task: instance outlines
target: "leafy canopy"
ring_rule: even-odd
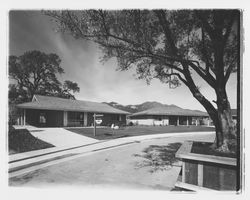
[[[10,78],[15,79],[16,83],[9,86],[9,97],[11,101],[21,102],[31,100],[34,94],[50,95],[63,97],[67,98],[71,95],[72,98],[74,96],[70,94],[71,89],[74,92],[79,92],[79,88],[77,84],[70,81],[65,81],[65,84],[62,86],[56,75],[64,73],[64,69],[60,66],[61,60],[58,55],[54,54],[48,54],[36,50],[32,51],[29,51],[20,56],[15,56],[11,55],[9,58],[9,72]]]
[[[170,83],[177,86],[180,85],[180,79],[184,83],[190,85],[183,71],[183,64],[187,64],[190,68],[200,75],[208,84],[214,88],[217,76],[217,71],[215,52],[220,44],[222,47],[223,61],[222,66],[217,66],[221,68],[225,85],[232,71],[236,69],[237,49],[237,41],[235,25],[235,20],[238,13],[236,10],[179,10],[175,11],[161,10],[128,10],[114,11],[92,10],[87,10],[83,11],[50,11],[45,13],[51,16],[59,25],[61,31],[69,32],[76,38],[81,38],[93,41],[99,44],[104,54],[103,61],[116,56],[120,70],[126,70],[131,67],[135,66],[139,78],[144,78],[149,81],[153,78],[157,78],[166,83]]]

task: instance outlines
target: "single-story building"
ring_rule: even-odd
[[[177,125],[175,126],[184,125],[205,125],[210,126],[211,121],[210,121],[208,113],[200,111],[195,110],[183,109],[179,107],[175,106],[161,106],[163,107],[158,107],[142,111],[143,112],[138,112],[128,116],[130,122],[134,124],[143,125]]]
[[[30,125],[40,127],[58,127],[81,126],[92,126],[94,122],[94,114],[97,114],[97,119],[101,120],[101,126],[110,126],[111,124],[126,125],[126,115],[130,114],[130,113],[114,108],[104,103],[100,103],[87,101],[78,100],[66,99],[55,97],[38,95],[34,95],[32,101],[30,102],[19,104],[16,106],[21,110],[21,115],[18,119],[18,125]]]

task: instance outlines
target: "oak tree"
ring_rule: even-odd
[[[77,84],[70,81],[65,81],[63,86],[56,76],[61,74],[65,72],[64,71],[60,64],[61,60],[58,55],[54,54],[48,54],[35,50],[33,51],[29,51],[20,56],[9,56],[9,72],[10,78],[15,80],[15,84],[10,85],[9,90],[9,100],[13,103],[19,103],[31,100],[34,94],[37,94],[53,96],[57,96],[65,98],[74,98],[74,95],[70,93],[79,92],[79,88]]]
[[[97,43],[103,52],[103,59],[104,61],[113,57],[117,58],[119,69],[124,70],[135,67],[139,78],[145,78],[148,82],[153,78],[158,78],[164,83],[170,84],[175,87],[179,86],[181,83],[188,87],[192,94],[206,110],[213,121],[216,129],[216,138],[215,145],[219,151],[229,151],[228,146],[231,135],[234,135],[234,125],[232,120],[230,103],[227,96],[226,87],[230,74],[237,69],[237,60],[239,57],[239,33],[240,12],[237,10],[123,10],[115,11],[97,10],[69,11],[66,10],[62,11],[44,11],[57,23],[60,30],[71,34],[77,39],[89,40]],[[198,74],[214,91],[216,95],[215,105],[204,96],[197,85],[197,80],[193,74]]]

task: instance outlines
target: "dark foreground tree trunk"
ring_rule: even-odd
[[[217,93],[217,117],[213,117],[212,119],[214,123],[216,130],[216,139],[214,143],[214,145],[218,151],[226,152],[230,151],[229,146],[229,140],[233,138],[235,138],[236,133],[235,132],[235,125],[232,119],[231,111],[231,107],[226,94],[226,92],[223,88],[223,90],[218,90]]]
[[[229,146],[229,139],[231,138],[235,138],[235,131],[234,127],[235,127],[233,120],[232,121],[231,108],[230,103],[229,103],[226,91],[224,82],[220,80],[217,84],[215,88],[217,99],[216,103],[217,105],[217,109],[203,96],[191,78],[190,72],[188,68],[184,64],[184,74],[188,84],[186,84],[195,98],[201,103],[208,113],[211,119],[212,119],[215,126],[216,132],[216,138],[212,147],[213,148],[219,151],[228,152],[230,151]]]

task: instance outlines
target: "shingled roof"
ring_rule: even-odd
[[[139,112],[135,113],[129,116],[151,115],[162,115],[179,116],[204,116],[204,117],[208,116],[208,113],[196,110],[183,109],[179,107],[175,106],[161,106],[163,107],[159,107],[153,108]]]
[[[89,112],[105,113],[118,114],[131,114],[129,113],[112,107],[106,104],[88,101],[76,100],[66,99],[55,97],[38,95],[34,95],[33,99],[31,102],[19,104],[18,103],[17,107],[25,109],[31,109],[52,110],[59,110],[70,111]]]

